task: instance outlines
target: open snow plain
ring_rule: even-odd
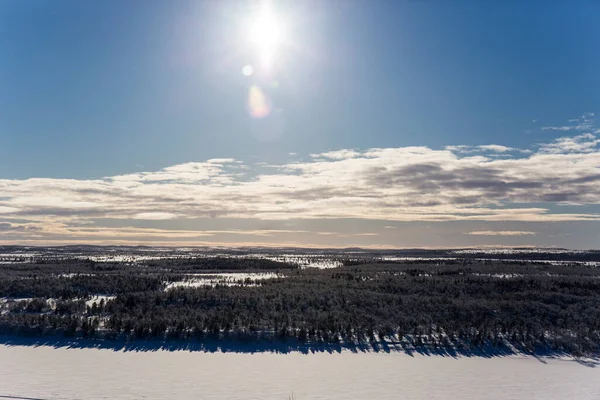
[[[174,351],[119,351],[86,348],[75,349],[40,346],[0,345],[0,398],[23,399],[231,399],[241,400],[288,399],[292,396],[297,400],[320,399],[336,400],[357,399],[502,399],[591,400],[600,399],[600,366],[593,362],[519,356],[485,358],[481,357],[449,357],[416,355],[412,356],[402,353],[317,353],[313,354],[241,353]]]

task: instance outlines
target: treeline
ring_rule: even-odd
[[[164,290],[166,280],[178,280],[177,276],[141,274],[128,274],[94,275],[75,275],[71,277],[57,276],[47,276],[43,275],[30,278],[22,278],[0,279],[0,297],[29,298],[43,298],[64,299],[85,298],[97,294],[114,294]]]
[[[167,335],[177,337],[202,336],[208,333],[233,332],[244,334],[255,332],[274,332],[281,338],[292,336],[301,340],[322,341],[350,341],[375,340],[375,335],[386,337],[411,335],[419,340],[467,342],[476,346],[488,341],[501,345],[504,338],[531,346],[546,345],[571,351],[595,351],[600,341],[600,302],[598,298],[600,282],[582,282],[577,279],[525,278],[506,280],[488,277],[463,277],[455,275],[433,276],[406,275],[402,276],[377,275],[360,271],[306,274],[281,280],[266,281],[258,288],[228,287],[185,289],[163,293],[144,293],[119,296],[108,305],[111,316],[106,326],[113,333],[132,334],[139,338]]]
[[[7,262],[0,265],[0,278],[11,276],[30,276],[42,274],[89,273],[120,272],[132,272],[139,273],[145,271],[139,267],[146,267],[147,272],[161,272],[170,271],[181,272],[198,270],[203,271],[217,271],[221,272],[234,271],[270,271],[298,269],[298,264],[255,257],[239,257],[235,258],[220,256],[213,257],[187,257],[165,258],[154,260],[144,260],[136,262],[124,261],[96,261],[89,259],[75,259],[71,258],[59,259],[40,259],[30,262]]]
[[[309,269],[290,271],[286,278],[253,281],[256,286],[230,286],[222,285],[164,290],[164,278],[176,279],[178,275],[112,274],[66,278],[48,277],[23,280],[36,288],[28,293],[13,278],[10,285],[0,279],[0,296],[37,297],[33,300],[16,303],[0,315],[0,331],[7,333],[100,336],[108,338],[127,337],[142,340],[153,338],[201,339],[226,336],[242,340],[264,336],[281,340],[294,339],[307,342],[358,343],[402,339],[414,346],[473,347],[487,345],[501,347],[517,345],[530,350],[545,348],[577,354],[588,354],[600,351],[600,281],[597,270],[583,267],[562,275],[548,273],[537,267],[516,264],[499,266],[397,265],[384,264],[346,267],[328,270]],[[99,293],[116,295],[115,299],[86,306],[83,297]],[[50,297],[61,297],[53,307],[46,300]],[[63,289],[65,296],[54,296]]]
[[[299,269],[298,264],[272,260],[264,258],[246,257],[177,257],[158,260],[146,261],[141,264],[150,267],[156,267],[165,268],[173,270],[208,270],[231,271],[261,271],[266,270],[270,271],[294,269]]]

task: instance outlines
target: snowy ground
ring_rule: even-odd
[[[600,399],[600,367],[592,363],[586,366],[575,361],[555,359],[539,359],[522,356],[500,357],[488,359],[479,357],[454,359],[449,357],[417,355],[413,357],[402,353],[358,353],[345,352],[331,354],[215,353],[172,351],[129,352],[105,350],[0,345],[0,398],[23,399],[237,399],[276,399],[287,400],[293,393],[296,400],[317,399],[345,400],[350,399],[522,399]]]
[[[276,273],[268,272],[266,273],[206,273],[186,274],[186,280],[182,281],[171,282],[167,284],[165,290],[181,287],[190,287],[213,286],[217,284],[229,286],[241,286],[243,281],[246,284],[250,285],[254,283],[254,281],[284,277],[285,276]]]

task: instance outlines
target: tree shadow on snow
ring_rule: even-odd
[[[128,352],[181,351],[216,353],[269,353],[284,354],[295,352],[304,354],[327,353],[333,354],[348,351],[355,353],[404,353],[410,356],[436,356],[457,358],[464,357],[493,358],[520,355],[533,356],[544,364],[548,358],[570,358],[587,367],[600,367],[600,357],[596,355],[585,359],[576,357],[566,352],[547,348],[537,348],[532,351],[510,345],[495,346],[488,344],[476,347],[416,345],[410,340],[397,341],[391,340],[382,341],[325,343],[321,342],[302,342],[292,338],[284,340],[269,338],[243,339],[206,337],[202,339],[193,338],[188,340],[128,339],[110,339],[52,336],[33,336],[0,335],[0,344],[8,346],[44,346],[56,348],[79,349],[89,348]]]

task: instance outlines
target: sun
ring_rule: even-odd
[[[248,34],[249,39],[252,45],[256,47],[260,60],[264,67],[270,67],[273,61],[275,55],[282,42],[283,35],[282,22],[272,12],[267,6],[263,6],[251,22]]]
[[[259,47],[272,49],[278,45],[280,41],[281,32],[280,25],[276,18],[269,9],[263,8],[251,25],[249,35],[250,41]]]

